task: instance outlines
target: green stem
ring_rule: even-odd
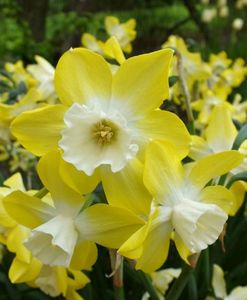
[[[210,263],[209,250],[208,248],[204,250],[202,254],[203,264],[203,271],[205,275],[205,282],[207,290],[209,289],[210,285]]]
[[[184,73],[183,60],[181,53],[176,49],[175,54],[176,52],[177,60],[177,69],[179,77],[180,85],[184,96],[185,102],[186,111],[188,122],[188,129],[191,134],[193,134],[195,133],[194,124],[194,118],[192,109],[191,104],[191,99],[190,94],[186,81]]]
[[[43,188],[39,190],[39,191],[34,194],[34,196],[41,199],[42,198],[49,192],[44,186]]]
[[[139,277],[143,285],[145,286],[146,290],[149,294],[152,300],[159,300],[159,296],[158,296],[157,292],[154,287],[149,276],[145,273],[141,271],[137,271],[137,272],[139,275]]]
[[[125,300],[124,288],[123,283],[123,259],[124,258],[120,257],[121,261],[118,261],[119,257],[115,250],[111,250],[109,251],[110,257],[111,267],[113,271],[111,275],[109,275],[113,277],[113,284],[115,300]]]
[[[193,270],[189,265],[185,265],[180,275],[174,283],[168,293],[166,300],[175,300],[179,299],[179,298],[187,283]]]

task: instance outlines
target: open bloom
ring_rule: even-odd
[[[31,233],[25,242],[25,246],[33,255],[46,265],[70,267],[77,270],[84,269],[90,269],[97,257],[97,249],[95,244],[89,240],[88,236],[80,228],[88,227],[87,223],[88,217],[87,208],[83,212],[83,216],[81,211],[85,202],[84,198],[65,184],[59,176],[59,170],[61,158],[58,152],[54,151],[49,153],[41,159],[38,165],[38,173],[44,185],[50,192],[53,203],[47,203],[36,197],[20,191],[15,191],[10,194],[3,200],[6,211],[16,222],[30,229]],[[120,242],[140,226],[143,222],[134,215],[130,216],[128,224],[129,229],[125,230],[125,234],[118,238]],[[124,228],[121,215],[118,215],[119,221]],[[97,222],[96,231],[100,229],[101,224]],[[92,222],[98,221],[94,219]]]
[[[105,19],[105,26],[107,33],[111,36],[115,36],[124,52],[129,53],[132,51],[132,47],[131,42],[135,39],[136,35],[135,26],[136,28],[136,23],[135,19],[130,19],[124,23],[120,23],[118,18],[117,18],[113,16],[107,16]]]
[[[74,49],[65,53],[58,63],[55,73],[55,86],[62,105],[50,105],[18,116],[12,124],[12,132],[23,146],[36,155],[41,156],[59,146],[63,152],[63,159],[78,170],[93,176],[86,180],[97,184],[101,178],[109,201],[116,201],[120,194],[126,194],[133,199],[133,205],[138,205],[139,199],[147,197],[144,191],[142,197],[136,192],[142,189],[141,169],[140,162],[136,162],[136,158],[140,159],[147,144],[154,139],[164,140],[172,143],[183,156],[187,155],[190,140],[190,136],[184,124],[175,114],[157,109],[168,96],[168,75],[170,63],[172,56],[172,50],[168,49],[158,51],[148,54],[138,56],[125,60],[114,75],[107,63],[101,56],[86,49]],[[81,181],[80,186],[92,188],[93,184],[85,184]],[[129,177],[133,179],[130,187],[129,183]],[[132,194],[128,194],[131,186]],[[122,181],[118,185],[115,181]],[[134,176],[133,172],[140,174]]]
[[[184,248],[188,249],[187,254],[192,253],[197,253],[214,243],[222,231],[227,218],[227,213],[234,199],[234,195],[223,186],[204,186],[214,177],[225,173],[240,163],[243,158],[241,154],[236,151],[224,152],[206,157],[196,163],[182,166],[179,156],[169,144],[164,144],[156,142],[149,145],[147,150],[146,161],[144,171],[144,180],[145,184],[154,198],[152,210],[147,223],[136,235],[136,242],[132,243],[133,236],[119,248],[119,252],[128,257],[137,258],[137,267],[147,271],[151,271],[160,267],[167,257],[169,246],[169,239],[173,236],[177,248],[181,256],[184,258]],[[156,255],[153,254],[155,250]]]
[[[217,298],[217,299],[226,300],[242,300],[247,299],[247,286],[240,286],[236,287],[231,291],[229,295],[227,295],[226,284],[225,280],[224,279],[224,273],[220,266],[215,264],[214,263],[213,267],[212,288],[213,286],[214,293]],[[207,300],[212,300],[216,298],[210,296],[205,299]]]

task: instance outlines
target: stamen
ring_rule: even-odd
[[[95,124],[93,128],[93,135],[95,138],[98,144],[103,145],[110,144],[112,141],[116,136],[116,127],[113,123],[108,120],[101,120],[101,121]]]

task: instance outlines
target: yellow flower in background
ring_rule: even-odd
[[[181,271],[181,269],[168,268],[166,269],[157,271],[150,274],[152,281],[152,283],[158,294],[161,300],[164,299],[164,296],[169,287],[170,283],[180,275]],[[146,300],[150,299],[150,296],[148,292],[147,292],[143,295],[142,300]]]
[[[48,101],[55,101],[57,97],[56,96],[54,84],[54,73],[55,69],[54,68],[47,60],[42,57],[38,55],[35,56],[36,64],[32,64],[27,66],[27,70],[38,82],[38,86],[35,86],[42,95],[42,97]]]
[[[36,278],[27,284],[35,288],[38,288],[48,295],[52,297],[56,297],[62,295],[68,300],[84,300],[75,290],[80,289],[90,282],[89,278],[85,274],[80,271],[73,270],[71,269],[67,269],[63,267],[52,267],[47,265],[43,265],[40,272]]]
[[[247,298],[247,286],[240,286],[233,288],[229,295],[228,293],[227,295],[226,284],[226,283],[224,279],[224,273],[222,269],[219,265],[215,264],[214,263],[213,267],[212,288],[213,286],[214,295],[218,298],[216,299],[227,300],[246,300]],[[207,299],[205,300],[212,300],[216,298],[209,296],[205,298]]]
[[[72,165],[69,171],[64,171],[66,178],[70,172],[83,171],[77,175],[83,177],[83,173],[94,176],[81,178],[79,190],[89,187],[93,188],[101,179],[108,199],[114,205],[121,198],[120,194],[128,194],[134,208],[141,206],[138,200],[141,192],[141,198],[150,198],[143,186],[141,174],[142,167],[139,161],[142,157],[146,146],[151,140],[157,139],[171,142],[183,156],[187,156],[190,140],[190,136],[184,124],[175,114],[158,109],[164,99],[168,98],[168,74],[173,50],[166,49],[128,59],[121,64],[116,73],[112,74],[108,64],[102,57],[86,49],[74,49],[65,53],[60,60],[55,71],[55,86],[62,105],[49,105],[31,112],[24,113],[15,119],[12,125],[12,132],[23,146],[36,155],[41,156],[50,151],[59,147],[63,150],[63,159]]]
[[[84,33],[81,38],[81,42],[83,46],[93,51],[102,55],[104,54],[103,48],[104,42],[101,41],[96,39],[94,36],[88,33]]]
[[[4,67],[6,71],[12,74],[13,79],[16,84],[18,84],[22,82],[25,83],[26,87],[29,88],[33,87],[36,85],[36,81],[27,71],[24,66],[22,61],[20,60],[19,60],[15,63],[13,63],[7,62]]]
[[[105,18],[105,24],[106,32],[107,32],[109,36],[115,36],[124,52],[129,53],[132,51],[132,47],[131,43],[136,37],[136,33],[135,26],[136,28],[136,23],[135,19],[130,19],[124,23],[120,23],[119,19],[113,16],[109,16]]]
[[[209,123],[204,132],[204,137],[193,135],[192,140],[191,149],[189,155],[192,159],[197,160],[207,156],[207,155],[215,153],[219,153],[223,151],[231,150],[236,137],[238,132],[232,120],[231,115],[231,110],[225,102],[221,105],[215,106],[210,117]],[[247,190],[247,186],[245,182],[235,182],[231,189],[234,193],[236,197],[236,200],[233,204],[231,209],[229,213],[231,215],[235,215],[237,211],[243,203],[245,192]],[[236,174],[246,170],[247,168],[247,144],[245,140],[240,147],[239,152],[244,155],[244,159],[242,163],[235,168],[231,170],[230,174]],[[238,190],[237,194],[235,191],[236,187]],[[228,179],[231,177],[229,174]]]
[[[173,35],[169,37],[168,41],[163,44],[161,48],[171,47],[177,49],[182,57],[182,61],[185,74],[186,80],[193,80],[191,81],[198,80],[203,80],[207,79],[210,75],[210,70],[207,65],[207,64],[202,61],[200,53],[198,53],[190,52],[187,47],[183,39],[180,37]],[[176,56],[174,57],[173,74],[177,76],[177,61]],[[187,83],[190,85],[190,82]]]

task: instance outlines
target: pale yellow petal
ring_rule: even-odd
[[[62,103],[69,105],[75,102],[80,103],[86,103],[88,104],[95,101],[106,101],[110,100],[112,76],[111,71],[107,63],[103,58],[103,57],[85,48],[74,48],[76,49],[71,49],[63,54],[59,61],[55,71],[55,83],[56,91]]]
[[[209,155],[197,161],[192,168],[188,178],[190,182],[199,189],[203,188],[210,180],[214,178],[222,175],[227,173],[232,169],[238,166],[243,160],[244,156],[237,151],[225,151],[220,153]]]
[[[41,108],[36,109],[32,111],[25,112],[18,116],[11,124],[11,130],[12,134],[16,137],[20,144],[24,146],[28,150],[37,156],[41,156],[50,151],[57,148],[58,141],[61,139],[61,132],[64,127],[63,118],[64,113],[66,109],[63,105],[48,105]]]
[[[189,147],[191,140],[190,135],[183,122],[178,116],[173,113],[167,111],[155,110],[148,114],[144,119],[138,120],[136,125],[140,133],[140,139],[144,139],[145,141],[156,140],[160,140],[170,142],[174,147],[177,153],[181,155],[181,158],[185,157],[189,151]]]
[[[109,168],[106,167],[102,168],[102,181],[105,193],[109,204],[115,206],[129,209],[138,214],[148,214],[150,208],[151,200],[151,196],[148,192],[143,183],[143,166],[141,162],[136,159],[132,159],[127,165],[124,169],[116,173],[112,173]]]
[[[118,101],[124,111],[126,112],[134,118],[139,116],[159,107],[168,96],[169,89],[168,84],[168,77],[170,65],[173,53],[169,48],[165,50],[161,50],[150,53],[132,57],[125,61],[120,67],[113,78],[113,88],[112,101]]]
[[[119,247],[136,231],[144,224],[144,221],[138,217],[133,213],[129,210],[117,207],[110,206],[105,204],[96,204],[86,209],[78,216],[77,221],[77,226],[81,235],[85,239],[90,240],[95,242],[106,247],[115,248]]]
[[[237,134],[237,131],[232,121],[231,114],[228,108],[224,104],[219,106],[215,106],[211,115],[208,127],[205,131],[206,138],[209,145],[211,149],[215,152],[219,152],[227,150],[231,150],[234,140]]]
[[[175,151],[173,146],[169,143],[153,142],[147,148],[146,155],[146,159],[144,169],[144,181],[145,185],[153,196],[157,199],[165,199],[168,197],[176,197],[178,190],[178,188],[181,184],[183,180],[184,175],[184,171],[182,167],[179,155]]]

